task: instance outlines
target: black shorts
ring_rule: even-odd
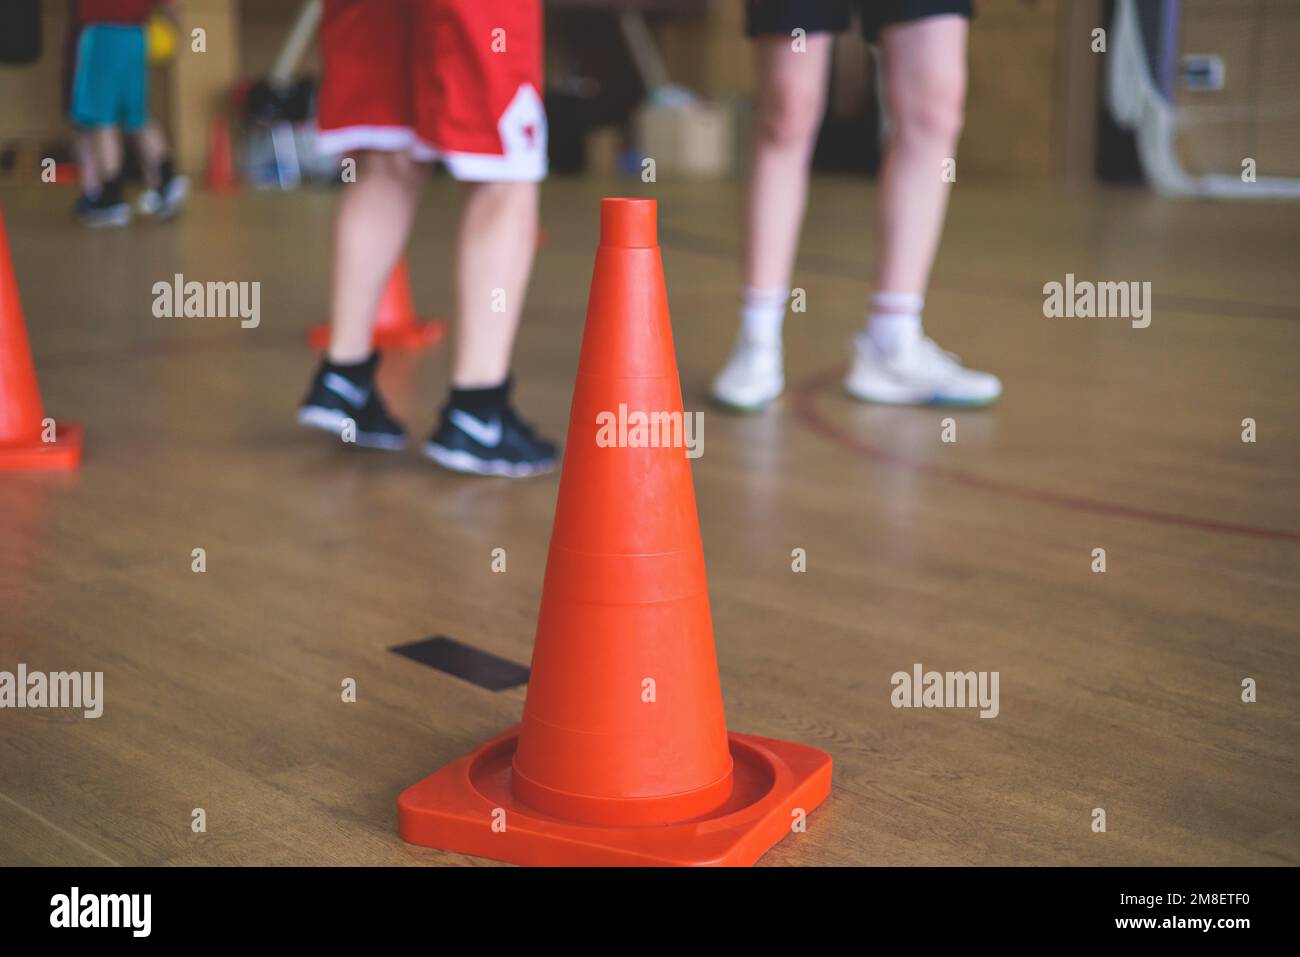
[[[882,27],[943,14],[957,14],[970,18],[972,14],[972,0],[747,0],[746,31],[750,37],[778,35],[789,36],[794,29],[802,27],[808,34],[823,32],[842,32],[850,26],[852,11],[856,9],[861,19],[863,33],[868,41],[875,42]]]

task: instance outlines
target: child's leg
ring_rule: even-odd
[[[149,118],[134,136],[141,158],[147,189],[140,197],[139,206],[141,212],[168,220],[179,212],[188,194],[189,185],[187,177],[176,174],[165,134],[156,121]]]
[[[360,445],[395,450],[405,445],[404,429],[387,411],[375,383],[379,354],[374,351],[372,336],[379,301],[404,250],[428,168],[414,157],[416,111],[412,96],[417,75],[410,47],[424,32],[416,28],[415,3],[370,3],[333,1],[325,5],[320,37],[322,80],[319,96],[320,149],[356,161],[355,180],[344,183],[335,219],[330,287],[330,343],[297,415],[301,424],[335,433]]]
[[[517,180],[466,182],[468,193],[459,228],[456,270],[456,339],[452,365],[452,387],[439,424],[424,447],[426,455],[446,467],[465,472],[519,476],[538,474],[554,467],[557,449],[517,415],[510,398],[512,350],[532,267],[538,218],[538,182],[529,175]],[[454,176],[465,169],[454,156],[450,165]]]
[[[93,134],[85,130],[78,130],[74,137],[74,148],[77,159],[79,180],[82,194],[93,197],[99,193],[103,182],[99,171]]]
[[[923,335],[921,318],[925,292],[943,225],[951,184],[950,171],[962,125],[966,78],[967,15],[951,12],[888,24],[881,31],[890,134],[877,192],[880,248],[875,269],[875,288],[864,334],[859,336],[845,388],[863,400],[900,404],[986,405],[999,397],[1002,385],[996,376],[963,368],[957,360]],[[955,9],[969,4],[953,3]]]
[[[300,424],[331,432],[360,446],[396,450],[405,446],[405,435],[401,424],[391,417],[374,384],[379,358],[372,345],[372,329],[383,290],[406,244],[421,190],[428,173],[426,164],[415,161],[405,152],[357,150],[357,181],[343,186],[334,227],[330,309],[331,340],[298,414]]]
[[[963,120],[966,83],[966,49],[968,22],[965,17],[951,15],[932,17],[886,28],[881,34],[891,132],[880,177],[878,195],[880,250],[875,271],[875,289],[923,297],[942,230],[951,184],[944,174],[945,163],[954,160]]]
[[[425,454],[447,468],[471,473],[523,476],[549,471],[556,463],[556,448],[518,415],[511,400],[511,355],[532,265],[538,219],[538,182],[546,176],[546,120],[542,94],[542,18],[540,0],[490,4],[475,0],[442,0],[419,7],[423,40],[412,53],[415,61],[433,68],[422,72],[416,90],[419,141],[443,157],[451,176],[467,185],[467,198],[459,226],[456,271],[456,340],[453,353],[452,388],[438,425],[424,446]],[[499,32],[510,39],[499,51],[483,42],[459,39],[491,36]]]
[[[166,137],[161,127],[149,114],[148,56],[144,30],[140,29],[124,35],[124,45],[129,44],[129,55],[122,66],[123,82],[121,111],[123,128],[130,134],[138,149],[146,188],[139,201],[140,212],[168,220],[180,210],[188,191],[188,180],[175,174]]]
[[[96,160],[92,134],[74,120],[73,148],[76,159],[81,197],[79,207],[99,194],[102,184]],[[71,116],[74,102],[74,93],[79,71],[79,51],[83,26],[77,18],[75,4],[69,4],[68,28],[64,43],[63,104],[64,114]]]
[[[725,404],[742,408],[760,408],[783,391],[781,335],[795,256],[805,209],[811,157],[822,118],[833,37],[830,33],[816,33],[806,36],[806,49],[796,51],[788,34],[761,36],[757,42],[759,118],[747,202],[744,273],[746,286],[742,297],[740,334],[731,358],[714,382],[713,396]]]
[[[830,34],[816,34],[806,37],[807,50],[795,53],[789,37],[763,37],[756,42],[759,77],[759,118],[751,176],[748,189],[744,273],[748,287],[760,290],[788,290],[805,206],[811,156],[822,117],[832,41]]]
[[[76,141],[77,153],[82,172],[82,194],[75,205],[75,213],[83,224],[94,227],[125,226],[131,219],[131,209],[124,197],[122,140],[120,132],[112,126],[78,130]]]
[[[123,163],[123,149],[121,133],[116,126],[102,126],[91,131],[89,135],[100,181],[104,184],[111,184],[118,180],[122,173]]]
[[[135,141],[139,150],[147,188],[157,190],[170,178],[170,170],[166,168],[170,166],[170,153],[164,134],[155,120],[149,120],[135,135]]]
[[[501,385],[509,376],[511,352],[533,261],[538,212],[538,184],[534,182],[467,183],[468,197],[461,217],[456,268],[457,299],[456,308],[457,334],[452,372],[452,387],[459,389],[482,389]]]
[[[98,186],[106,185],[120,173],[122,164],[121,140],[116,128],[118,117],[118,39],[111,30],[100,25],[90,25],[81,30],[76,42],[68,109],[69,119],[79,128],[79,144],[84,147],[93,169],[92,175]]]
[[[407,242],[420,192],[428,174],[427,166],[412,159],[407,153],[362,151],[359,158],[356,182],[343,187],[334,229],[333,266],[331,293],[329,361],[343,366],[365,361],[372,353],[372,329],[378,305],[385,286]]]

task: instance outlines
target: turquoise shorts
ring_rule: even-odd
[[[148,65],[144,30],[140,25],[90,24],[82,30],[77,46],[76,65],[70,104],[70,119],[79,126],[90,128],[118,126],[127,132],[139,131],[148,121]]]

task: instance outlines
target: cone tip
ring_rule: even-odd
[[[628,248],[657,247],[657,202],[652,199],[626,198],[604,198],[601,203],[601,245]]]

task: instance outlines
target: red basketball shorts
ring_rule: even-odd
[[[540,0],[326,0],[320,38],[323,72],[319,101],[320,146],[325,152],[338,154],[367,149],[406,152],[421,161],[442,160],[456,179],[468,181],[538,181],[546,176],[547,124],[541,95],[543,46]]]

